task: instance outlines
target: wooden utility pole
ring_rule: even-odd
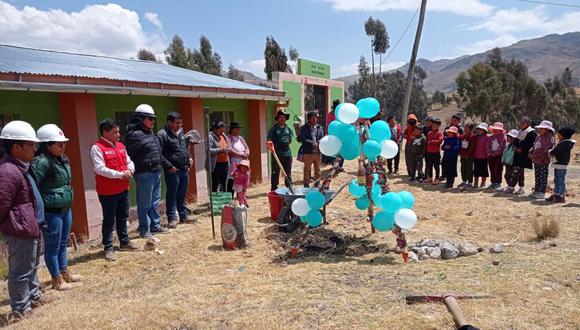
[[[427,0],[422,0],[421,4],[419,20],[415,39],[412,52],[411,59],[409,65],[407,78],[407,82],[403,107],[403,111],[402,115],[401,122],[405,123],[407,119],[413,83],[414,72],[417,54],[425,16]]]

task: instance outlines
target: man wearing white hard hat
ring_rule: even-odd
[[[30,162],[34,159],[35,149],[35,143],[39,142],[31,125],[22,121],[12,121],[5,125],[0,134],[6,153],[0,161],[0,229],[8,244],[8,290],[12,312],[10,315],[13,320],[17,321],[30,314],[32,309],[44,305],[40,284],[37,273],[40,255],[40,230],[39,223],[44,221],[44,207],[43,202],[34,179],[28,170]]]
[[[37,151],[35,159],[31,162],[31,170],[43,199],[45,219],[41,226],[44,243],[44,260],[52,279],[52,288],[61,291],[72,289],[71,282],[80,282],[83,277],[71,273],[68,269],[67,251],[68,239],[72,223],[72,210],[71,210],[73,195],[70,163],[65,153],[67,139],[59,126],[52,124],[48,124],[38,128],[37,137],[40,141],[40,145]]]
[[[167,229],[161,227],[160,220],[160,216],[158,212],[158,205],[160,201],[161,183],[161,169],[164,168],[174,172],[177,170],[162,156],[162,149],[159,141],[153,130],[154,128],[156,116],[152,107],[146,104],[141,104],[135,110],[133,119],[127,127],[126,143],[127,151],[135,166],[135,172],[134,176],[136,184],[137,196],[137,209],[139,224],[139,232],[141,237],[146,238],[150,237],[154,234],[166,233]]]

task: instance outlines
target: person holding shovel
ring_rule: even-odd
[[[290,116],[285,110],[281,109],[277,111],[275,118],[277,123],[268,131],[267,141],[273,145],[275,150],[275,154],[278,158],[282,167],[286,174],[285,185],[289,187],[292,181],[291,177],[292,161],[292,152],[290,148],[290,144],[293,138],[294,134],[290,127],[286,125],[286,122]],[[273,154],[272,164],[271,183],[271,191],[278,189],[280,171],[280,167],[275,159]]]

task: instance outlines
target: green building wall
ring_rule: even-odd
[[[294,130],[293,124],[296,119],[294,117],[302,117],[302,87],[300,83],[296,82],[287,81],[283,81],[282,89],[286,92],[286,97],[289,97],[290,99],[289,107],[286,109],[290,115],[290,118],[288,122],[289,127]],[[300,145],[295,138],[292,141],[291,148],[293,155],[296,156]],[[299,132],[294,132],[296,137]]]
[[[60,116],[59,97],[57,93],[41,92],[11,91],[0,90],[0,114],[14,114],[16,119],[27,121],[36,129],[48,123],[60,124]]]
[[[331,87],[330,92],[331,98],[331,102],[337,99],[339,99],[342,103],[344,100],[344,92],[342,88],[335,87]],[[332,103],[331,104],[332,106]]]

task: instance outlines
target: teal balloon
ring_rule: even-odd
[[[366,193],[366,187],[358,185],[358,181],[355,179],[351,181],[349,185],[349,191],[353,196],[358,198],[365,195]]]
[[[306,216],[306,218],[308,226],[313,227],[317,227],[321,225],[323,221],[322,213],[318,210],[310,210]]]
[[[360,153],[360,148],[359,141],[355,139],[356,140],[351,140],[350,143],[344,143],[343,141],[343,144],[341,148],[340,155],[346,160],[353,160],[359,157]]]
[[[373,227],[382,232],[391,230],[394,228],[395,222],[395,217],[394,213],[390,213],[385,211],[379,211],[373,218],[372,223]]]
[[[307,217],[305,216],[300,216],[300,219],[302,223],[307,223]]]
[[[373,184],[375,184],[379,179],[379,175],[376,173],[375,173],[371,176],[373,176]]]
[[[364,118],[372,118],[378,114],[380,110],[380,105],[377,99],[370,97],[366,98],[364,98],[360,100],[356,103],[356,105],[359,109],[359,117]]]
[[[328,127],[328,135],[333,135],[338,137],[338,133],[340,130],[342,125],[343,125],[340,121],[336,120],[335,120],[331,122]]]
[[[358,139],[358,134],[354,126],[349,124],[345,124],[341,123],[341,125],[338,129],[338,131],[336,135],[343,143],[349,143],[353,141],[354,140]]]
[[[382,193],[382,189],[378,184],[377,186],[373,180],[373,185],[371,189],[371,193],[374,194],[380,194]]]
[[[367,210],[370,204],[370,200],[366,196],[362,196],[364,197],[357,198],[355,202],[355,205],[358,210]]]
[[[384,210],[390,213],[396,213],[402,206],[402,202],[401,198],[398,193],[392,192],[388,192],[390,193],[384,194],[381,198],[381,205],[383,209]]]
[[[374,185],[371,190],[371,197],[374,204],[375,205],[382,208],[381,205],[382,200],[381,195],[382,190],[380,186],[376,185]]]
[[[408,209],[412,209],[414,205],[415,201],[415,199],[412,193],[408,191],[402,191],[398,193],[402,201],[402,205],[401,208]]]
[[[371,139],[381,142],[384,140],[387,140],[391,138],[391,131],[389,126],[386,122],[382,120],[378,120],[371,124],[370,129]]]
[[[324,206],[325,202],[325,198],[323,194],[321,192],[317,191],[310,191],[305,197],[305,198],[308,203],[308,204],[312,210],[318,210],[322,208]]]
[[[375,161],[378,156],[380,155],[381,149],[381,144],[378,142],[374,140],[367,140],[363,145],[363,151],[364,153],[370,161]]]

